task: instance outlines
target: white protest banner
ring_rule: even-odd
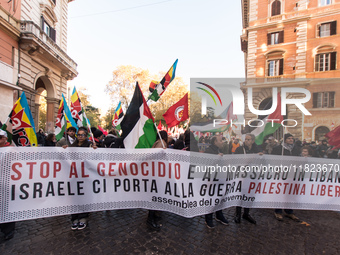
[[[7,147],[0,150],[0,222],[6,222],[92,211],[138,208],[167,211],[187,217],[192,217],[205,214],[232,206],[240,206],[252,208],[275,208],[340,210],[340,190],[339,161],[327,159],[249,154],[219,156],[166,149],[140,149],[128,150],[124,149],[58,148],[54,147],[22,148]]]

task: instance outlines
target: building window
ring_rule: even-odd
[[[55,42],[56,40],[56,30],[51,27],[45,20],[43,16],[41,16],[42,23],[42,27],[43,33],[44,31],[47,35],[48,36]]]
[[[321,37],[325,37],[329,36],[334,35],[336,34],[337,26],[337,21],[333,21],[331,22],[323,23],[319,25],[318,26],[318,36]]]
[[[267,75],[270,76],[278,76],[283,75],[283,59],[277,59],[273,60],[268,60],[267,63]]]
[[[280,15],[281,13],[281,2],[279,0],[275,0],[272,4],[271,12],[271,16],[273,16]]]
[[[273,45],[281,43],[283,43],[284,39],[284,31],[278,31],[280,32],[276,32],[267,34],[267,45]]]
[[[327,53],[317,54],[315,57],[315,71],[325,71],[336,70],[336,52],[331,52],[333,53]]]
[[[329,5],[332,3],[332,0],[320,0],[320,6],[324,6]]]
[[[334,108],[335,103],[334,102],[335,96],[335,92],[321,92],[317,93],[313,93],[313,108]]]

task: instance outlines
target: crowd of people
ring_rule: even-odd
[[[233,138],[229,141],[221,134],[215,134],[207,137],[202,136],[196,140],[193,133],[188,129],[183,133],[174,138],[165,131],[160,131],[152,148],[156,148],[173,149],[206,153],[218,155],[233,154],[266,154],[292,156],[339,158],[338,150],[333,150],[332,146],[327,145],[327,140],[318,141],[318,144],[315,142],[306,143],[306,139],[302,142],[295,138],[290,133],[285,134],[281,142],[277,141],[274,137],[269,136],[261,146],[256,145],[254,135],[249,133],[245,135],[243,141],[237,138]],[[39,146],[76,147],[109,148],[124,148],[123,141],[117,130],[113,129],[105,136],[101,130],[95,128],[91,129],[92,135],[89,135],[87,128],[81,127],[77,129],[74,127],[69,127],[66,132],[64,137],[57,142],[55,134],[45,135],[42,129],[38,130],[37,137]],[[89,213],[71,214],[71,230],[81,230],[87,227],[88,221]],[[241,218],[255,225],[257,221],[251,216],[249,208],[243,208],[243,215],[241,207],[236,207],[234,220],[237,224],[241,223]],[[149,210],[146,224],[156,231],[161,229],[160,218],[161,220],[160,211]],[[283,219],[283,210],[287,217],[295,221],[300,221],[291,209],[275,209],[275,218],[281,222]],[[5,235],[5,239],[9,241],[14,235],[15,222],[0,224],[1,230]],[[229,223],[221,210],[215,212],[215,220],[227,226]],[[0,147],[11,146],[7,141],[7,132],[0,130]],[[205,222],[208,228],[214,228],[214,213],[205,215]]]

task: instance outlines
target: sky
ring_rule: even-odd
[[[111,102],[109,97],[105,92],[105,87],[112,79],[112,73],[119,65],[131,65],[149,70],[152,74],[156,74],[160,71],[166,72],[178,57],[178,63],[175,77],[182,77],[189,86],[190,78],[233,78],[244,77],[244,55],[241,50],[240,39],[242,28],[241,1],[211,0],[82,0],[76,0],[68,4],[68,54],[78,65],[78,76],[68,83],[69,87],[85,88],[90,98],[90,103],[95,107],[100,108],[103,115],[112,106],[116,106],[118,102]]]

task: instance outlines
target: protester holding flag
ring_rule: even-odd
[[[284,136],[284,141],[283,139],[282,145],[279,145],[274,148],[272,152],[273,155],[296,156],[300,156],[300,150],[294,143],[294,138],[292,134],[288,133],[287,132]],[[299,221],[299,218],[294,214],[292,209],[284,209],[285,212],[287,217],[295,221]],[[278,221],[282,221],[283,219],[283,210],[281,209],[275,209],[275,217]]]
[[[72,126],[68,128],[66,132],[66,135],[57,142],[56,146],[59,147],[71,146],[76,140],[75,133],[76,135],[77,129],[74,127]]]
[[[206,153],[224,156],[223,155],[221,152],[222,146],[223,146],[222,137],[218,135],[219,136],[216,135],[211,138],[211,145],[205,150],[205,154]],[[228,220],[224,217],[222,210],[218,210],[220,211],[216,211],[216,220],[222,224],[225,225],[229,225],[229,224]],[[205,222],[208,228],[213,228],[215,227],[213,221],[213,213],[211,213],[205,215]]]
[[[7,222],[9,223],[4,223],[0,224],[0,228],[2,232],[3,232],[5,236],[4,237],[5,240],[9,240],[13,238],[14,237],[15,223],[16,222]],[[11,146],[9,142],[7,142],[7,134],[4,130],[0,130],[0,148]],[[1,172],[3,170],[1,169],[0,169]]]
[[[258,153],[259,154],[263,154],[256,144],[255,143],[255,136],[249,133],[245,135],[245,138],[243,146],[238,147],[235,152],[234,154],[254,154]],[[250,209],[248,208],[244,208],[244,212],[242,216],[242,218],[253,224],[256,224],[256,220],[249,214]],[[234,220],[236,224],[241,222],[241,213],[242,207],[237,206],[236,208],[236,212]]]

